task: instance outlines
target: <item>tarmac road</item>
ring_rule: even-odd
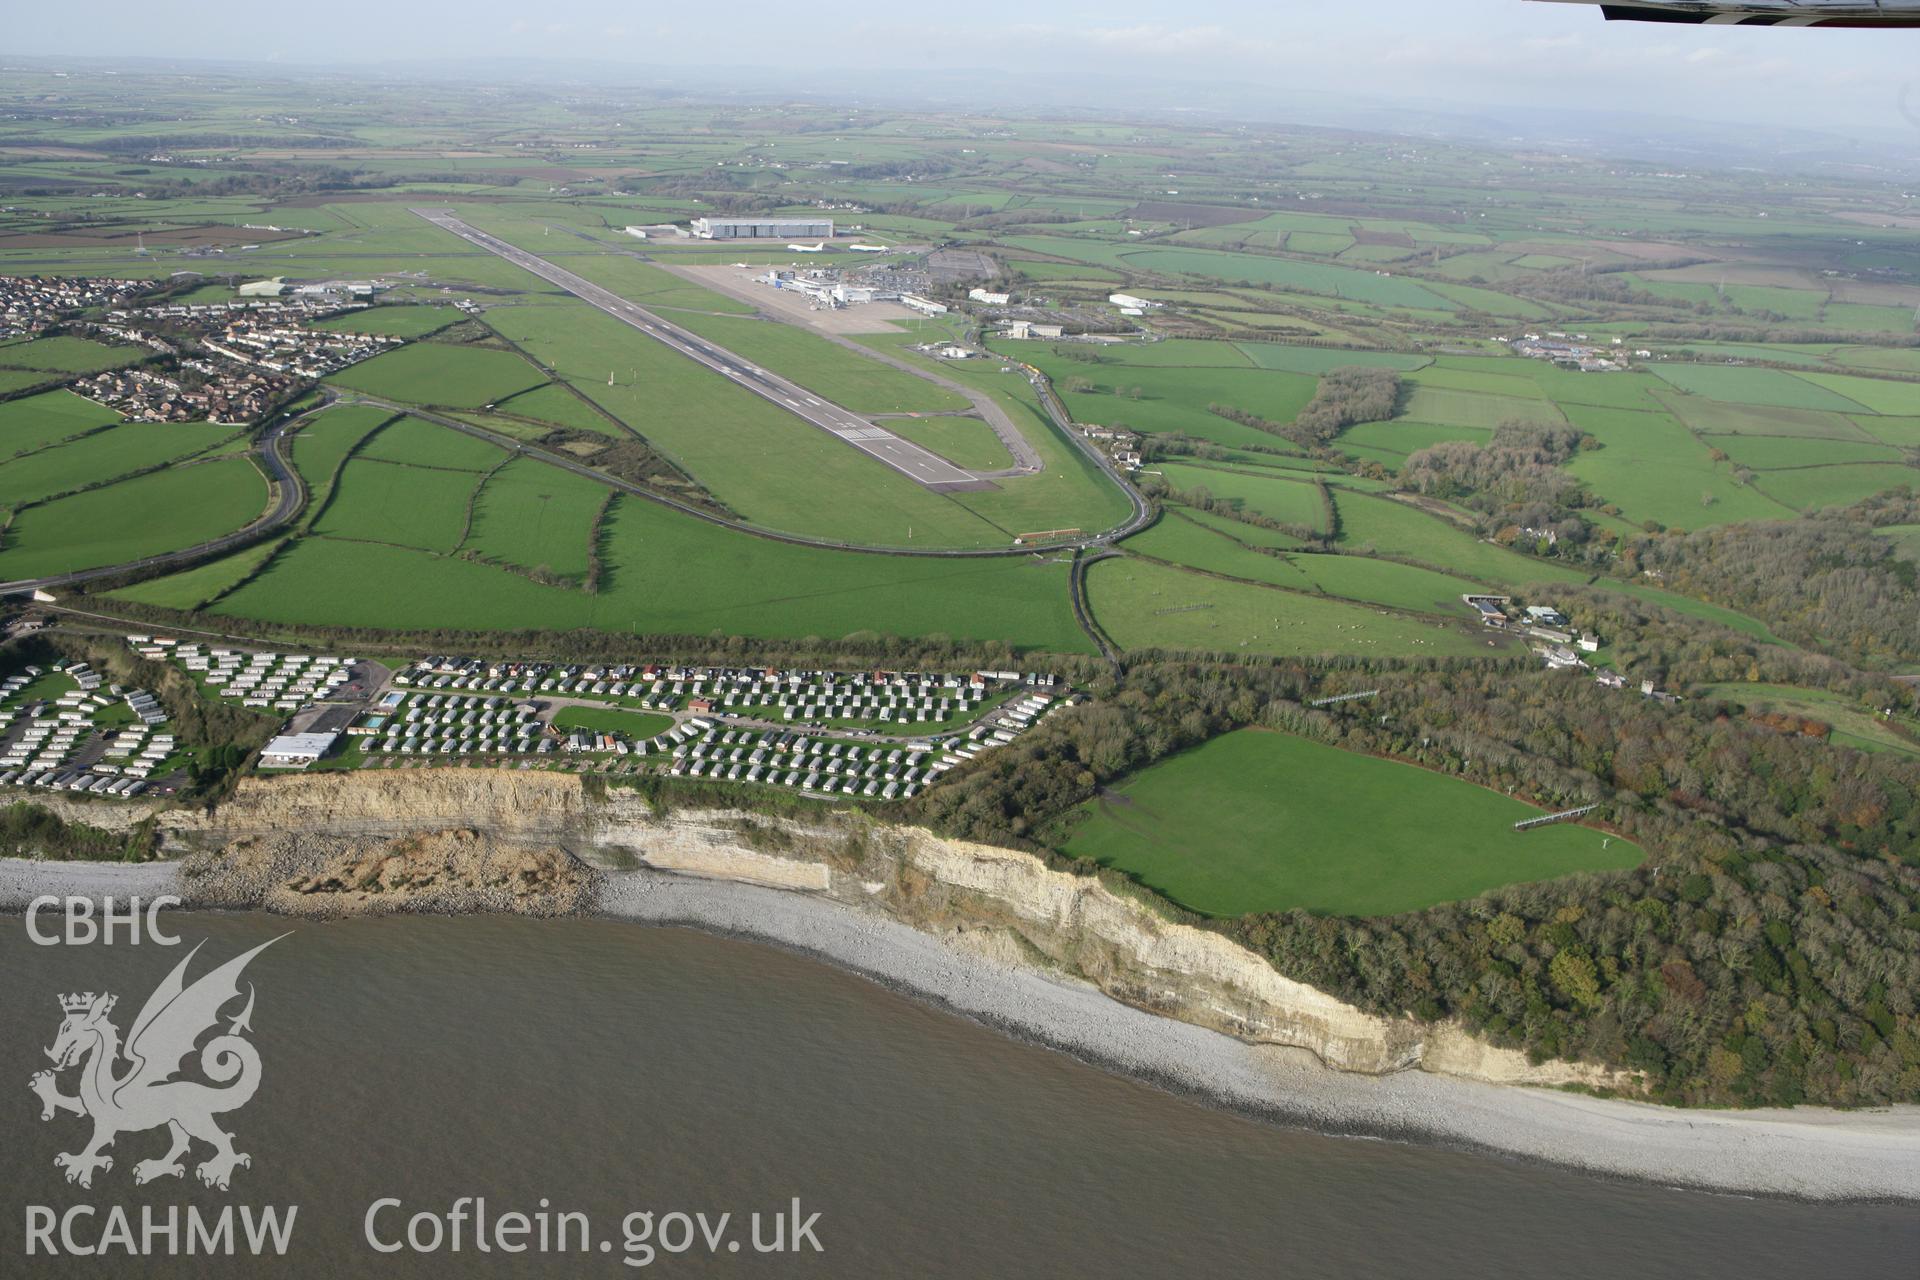
[[[735,354],[582,277],[465,223],[449,211],[414,208],[411,213],[484,249],[561,288],[881,462],[932,491],[953,492],[995,488],[992,482],[957,465]]]
[[[289,522],[306,506],[307,488],[284,454],[284,441],[295,427],[331,403],[330,396],[321,406],[297,416],[283,414],[255,441],[251,454],[269,479],[276,499],[271,507],[241,529],[199,545],[126,563],[99,567],[33,579],[0,582],[0,595],[18,594],[99,579],[145,569],[160,569],[221,554],[256,540],[259,535]]]

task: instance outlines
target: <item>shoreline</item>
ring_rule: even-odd
[[[773,946],[839,967],[958,1016],[1161,1089],[1262,1121],[1334,1136],[1407,1142],[1554,1165],[1595,1175],[1720,1193],[1834,1202],[1920,1202],[1920,1105],[1841,1112],[1825,1108],[1691,1111],[1549,1089],[1480,1083],[1411,1069],[1377,1077],[1327,1068],[1309,1050],[1260,1045],[1125,1005],[1084,983],[985,956],[950,938],[925,933],[884,914],[804,893],[690,874],[644,869],[606,873],[595,916],[661,927],[685,927]],[[196,902],[178,883],[176,864],[62,863],[0,858],[0,912],[19,912],[40,892],[120,897],[174,892],[190,910]]]

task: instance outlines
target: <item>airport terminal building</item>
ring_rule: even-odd
[[[816,218],[712,218],[702,217],[693,219],[691,225],[692,234],[697,238],[720,240],[753,239],[800,240],[818,240],[830,238],[835,234],[832,219]]]

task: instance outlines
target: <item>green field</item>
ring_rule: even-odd
[[[310,491],[310,513],[323,507],[335,472],[350,451],[376,429],[394,417],[389,411],[368,406],[335,405],[301,425],[293,437],[292,456],[295,467],[306,481]]]
[[[184,611],[201,609],[255,572],[278,548],[279,542],[264,541],[235,554],[181,572],[135,584],[112,593],[115,598]]]
[[[1738,521],[1788,518],[1793,512],[1750,486],[1741,484],[1731,463],[1713,461],[1708,447],[1668,414],[1575,405],[1566,411],[1574,424],[1594,436],[1604,447],[1578,454],[1567,468],[1605,499],[1619,506],[1624,517],[1636,523],[1650,519],[1675,528],[1695,528]]]
[[[125,423],[0,463],[0,508],[15,508],[199,453],[240,435],[234,427],[197,423]]]
[[[581,728],[597,733],[617,734],[633,742],[650,739],[671,728],[674,722],[672,717],[667,715],[574,705],[565,705],[556,709],[553,719],[554,727],[562,729]]]
[[[1284,733],[1240,729],[1155,765],[1082,807],[1061,846],[1064,852],[1119,868],[1189,909],[1220,917],[1298,909],[1362,916],[1388,915],[1477,895],[1507,884],[1634,866],[1642,855],[1635,845],[1588,828],[1561,823],[1518,833],[1511,826],[1542,811],[1475,785],[1404,764],[1349,752]]]
[[[1341,519],[1340,544],[1345,548],[1412,560],[1493,585],[1516,588],[1529,583],[1557,581],[1584,581],[1586,575],[1551,561],[1529,557],[1476,539],[1473,535],[1404,503],[1360,494],[1341,492],[1335,496]]]
[[[617,632],[706,635],[712,632],[783,638],[838,637],[867,632],[1005,642],[1015,647],[1086,653],[1092,646],[1074,622],[1067,594],[1065,565],[1025,559],[943,560],[830,551],[771,542],[711,526],[638,499],[618,498],[609,514],[603,548],[607,571],[598,594],[540,584],[509,570],[390,545],[319,536],[298,541],[257,577],[218,603],[218,613],[270,621],[404,629],[555,630],[588,627]],[[450,511],[427,531],[443,538]],[[352,465],[408,471],[378,462]]]
[[[1508,396],[1485,392],[1427,385],[1422,381],[1405,397],[1400,417],[1416,422],[1491,430],[1504,422],[1517,421],[1556,424],[1565,420],[1560,408],[1545,399]]]
[[[499,464],[505,457],[501,448],[486,441],[413,417],[400,417],[379,429],[360,449],[357,456],[419,467],[472,471],[485,471]]]
[[[1794,408],[1857,412],[1865,406],[1787,371],[1766,368],[1668,364],[1656,369],[1659,376],[1681,390],[1716,400]]]
[[[341,387],[405,403],[471,408],[478,408],[544,383],[548,379],[515,353],[482,347],[426,342],[406,345],[344,370],[328,379]]]
[[[1839,695],[1828,691],[1792,686],[1735,682],[1702,686],[1694,692],[1702,698],[1717,698],[1743,707],[1750,711],[1786,713],[1814,719],[1832,726],[1831,742],[1865,751],[1889,751],[1920,757],[1920,725],[1909,719],[1900,722],[1900,728]]]
[[[85,374],[134,363],[149,354],[147,348],[130,345],[108,345],[73,336],[55,336],[0,343],[0,367],[55,374]]]
[[[370,308],[318,321],[311,327],[337,332],[364,333],[396,337],[410,340],[420,338],[456,323],[463,318],[460,312],[450,307],[402,305],[389,305]]]
[[[0,458],[40,448],[50,443],[121,421],[120,414],[66,390],[54,390],[32,396],[0,402]]]
[[[159,471],[27,509],[16,516],[0,545],[0,579],[21,579],[126,562],[204,542],[242,527],[262,513],[267,497],[265,481],[250,461],[238,457]]]
[[[473,524],[463,549],[479,556],[571,578],[584,579],[588,571],[589,541],[594,518],[611,491],[603,485],[524,457],[511,462],[486,479],[475,501]]]
[[[527,347],[575,387],[607,409],[749,522],[772,529],[865,544],[977,547],[1009,544],[1012,534],[979,517],[951,497],[927,491],[903,475],[657,342],[642,339],[628,326],[585,303],[502,308],[489,318],[502,333]],[[1059,480],[1035,476],[1034,481],[1058,485]],[[606,386],[608,371],[615,372],[615,386]]]
[[[1207,466],[1166,463],[1155,468],[1175,490],[1189,493],[1203,489],[1214,498],[1234,503],[1242,510],[1288,524],[1324,532],[1326,524],[1324,505],[1318,486],[1304,479],[1272,478]]]
[[[1088,571],[1088,597],[1097,622],[1121,648],[1285,655],[1352,653],[1374,657],[1490,655],[1498,651],[1466,624],[1446,624],[1386,611],[1377,606],[1213,577],[1128,556],[1095,563]]]
[[[388,544],[450,553],[459,542],[466,523],[467,505],[479,479],[477,473],[406,466],[357,456],[346,463],[329,502],[312,524],[316,534]]]
[[[822,397],[858,413],[943,412],[968,409],[968,402],[962,397],[923,378],[892,367],[785,322],[710,316],[690,312],[674,315],[674,321],[749,360],[793,380]]]

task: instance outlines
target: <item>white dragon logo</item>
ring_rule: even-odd
[[[118,1029],[107,1019],[118,999],[112,994],[77,993],[59,998],[64,1017],[53,1046],[45,1051],[56,1066],[33,1075],[29,1087],[43,1102],[43,1121],[63,1111],[93,1119],[93,1137],[80,1152],[57,1154],[54,1162],[71,1182],[90,1188],[95,1170],[110,1170],[114,1161],[104,1152],[121,1133],[168,1127],[172,1147],[161,1158],[138,1161],[133,1171],[136,1184],[185,1173],[181,1160],[196,1138],[214,1147],[214,1155],[196,1167],[201,1183],[226,1190],[236,1166],[251,1166],[251,1157],[234,1149],[231,1135],[221,1129],[213,1117],[245,1106],[258,1088],[261,1069],[258,1050],[240,1034],[249,1030],[255,995],[249,983],[245,1008],[230,1020],[227,1033],[212,1037],[198,1053],[201,1072],[218,1086],[174,1078],[202,1035],[217,1025],[222,1006],[239,995],[238,979],[246,964],[277,937],[238,956],[186,986],[183,978],[198,944],[153,991],[133,1023],[123,1049]],[[77,1096],[59,1092],[55,1074],[82,1063]],[[114,1070],[123,1057],[131,1065],[120,1075]]]

